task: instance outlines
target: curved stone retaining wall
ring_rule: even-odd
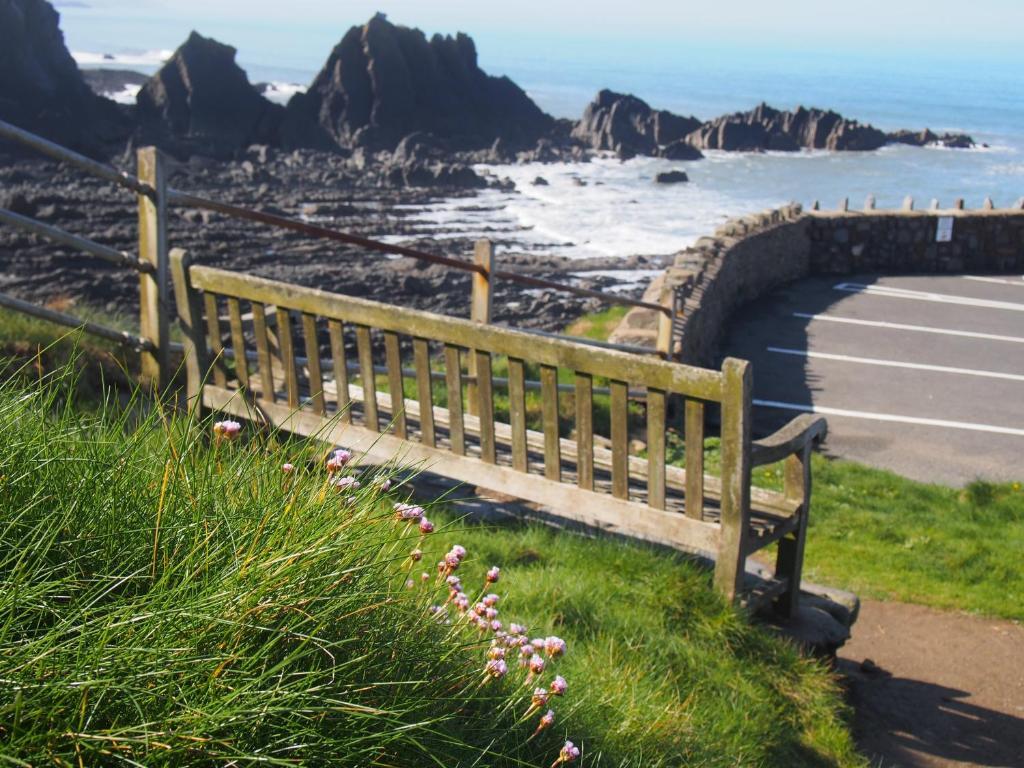
[[[901,210],[875,210],[869,203],[864,211],[804,211],[796,204],[729,221],[676,256],[675,264],[653,282],[644,298],[651,301],[664,301],[666,291],[673,290],[681,315],[676,322],[673,351],[681,361],[704,366],[712,366],[731,316],[740,306],[764,295],[783,284],[811,275],[866,273],[897,274],[924,273],[1024,273],[1024,202],[1014,209],[948,210],[913,211],[909,206]],[[653,344],[657,319],[653,311],[633,309],[612,335],[614,341]]]

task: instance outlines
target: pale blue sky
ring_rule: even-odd
[[[394,20],[432,32],[460,30],[495,37],[507,34],[528,38],[554,36],[579,39],[619,38],[674,40],[686,44],[736,39],[770,47],[786,45],[823,50],[897,45],[955,56],[963,52],[1009,51],[1020,46],[1024,20],[1024,0],[855,0],[837,3],[818,0],[728,0],[710,1],[634,0],[610,3],[575,0],[514,0],[507,2],[456,0],[300,0],[205,0],[66,0],[65,13],[82,12],[71,6],[87,5],[92,11],[174,18],[192,14],[245,24],[245,18],[296,24],[305,19],[321,27],[343,28],[368,18],[376,10],[384,11]]]

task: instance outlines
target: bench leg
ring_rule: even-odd
[[[784,492],[787,497],[800,503],[799,515],[801,519],[796,530],[779,541],[775,573],[776,579],[786,579],[788,583],[787,590],[776,599],[775,607],[777,612],[786,617],[791,617],[797,612],[806,537],[809,518],[811,486],[810,459],[810,447],[786,459],[784,469]]]

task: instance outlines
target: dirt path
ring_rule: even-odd
[[[942,766],[998,766],[1008,768],[1024,768],[1024,625],[944,612],[910,604],[864,601],[850,642],[840,651],[840,670],[850,678],[852,704],[856,707],[855,731],[859,744],[875,765],[931,768]]]

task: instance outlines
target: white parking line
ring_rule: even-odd
[[[805,357],[863,364],[947,373],[967,375],[1016,381],[1024,381],[1024,375],[1018,374],[926,364],[861,357],[769,346],[765,349],[770,352]]]
[[[1024,343],[1024,337],[1009,336],[976,332],[888,322],[839,317],[834,315],[793,312],[792,316],[804,319],[841,323],[898,330],[912,331],[1006,342]]]
[[[1024,304],[1013,302],[979,299],[971,297],[943,294],[882,286],[868,285],[852,283],[839,283],[832,287],[836,290],[854,293],[864,293],[892,298],[916,300],[1013,311],[1024,311]]]
[[[990,283],[1012,285],[1022,287],[1024,287],[1024,279],[1015,280],[991,277],[967,275],[964,275],[963,278],[969,280]]]
[[[757,406],[794,411],[898,423],[939,427],[962,430],[1001,434],[1024,437],[1024,429],[1002,426],[926,418],[843,409],[814,405],[808,405],[767,400],[754,399],[753,404]]]

